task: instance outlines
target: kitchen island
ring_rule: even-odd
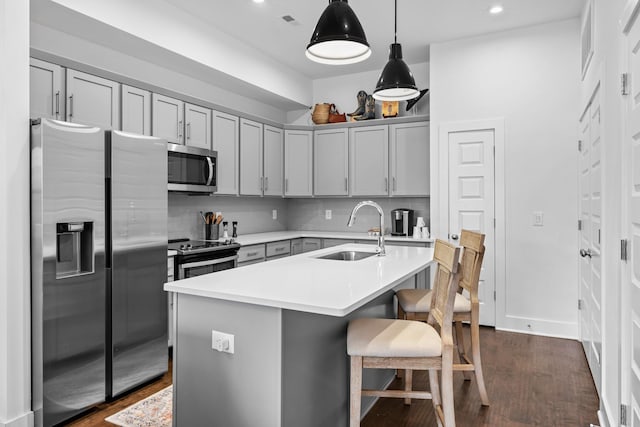
[[[165,284],[165,290],[174,292],[175,329],[173,372],[174,384],[174,426],[208,425],[233,426],[348,426],[349,362],[346,352],[346,330],[349,320],[363,316],[394,317],[394,289],[415,286],[415,276],[432,262],[433,248],[388,246],[386,257],[371,256],[355,261],[347,261],[319,258],[340,251],[374,252],[372,245],[346,244],[241,268],[219,272]],[[371,371],[364,378],[364,386],[384,386],[393,379],[393,371]],[[233,354],[213,349],[212,330],[233,335],[233,343],[222,342],[222,347],[233,347]],[[372,401],[364,401],[363,411],[371,407]]]

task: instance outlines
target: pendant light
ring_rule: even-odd
[[[390,45],[390,50],[389,59],[382,72],[373,93],[373,98],[382,101],[398,101],[416,98],[420,93],[416,87],[415,80],[409,68],[402,58],[402,51],[401,46],[397,41],[397,0],[395,1],[394,43]]]
[[[320,17],[306,50],[306,56],[313,61],[325,64],[339,65],[356,63],[367,59],[371,53],[364,31],[356,15],[349,5],[347,0],[330,0],[329,4]]]

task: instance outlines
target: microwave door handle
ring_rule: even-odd
[[[210,157],[207,156],[206,158],[208,165],[209,172],[208,179],[206,183],[207,186],[210,186],[213,180],[214,176],[214,167],[213,162]]]

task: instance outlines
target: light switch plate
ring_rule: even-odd
[[[533,212],[533,225],[536,226],[543,226],[544,224],[544,213],[540,211],[535,211],[537,212]]]
[[[332,219],[332,210],[325,210],[325,219],[329,220]]]
[[[277,210],[275,209],[273,210],[272,211],[272,219],[275,220],[277,219]]]

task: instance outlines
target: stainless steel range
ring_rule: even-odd
[[[234,242],[220,242],[197,240],[181,239],[169,240],[168,249],[178,251],[174,261],[178,280],[210,273],[237,267],[238,253],[241,244]]]

